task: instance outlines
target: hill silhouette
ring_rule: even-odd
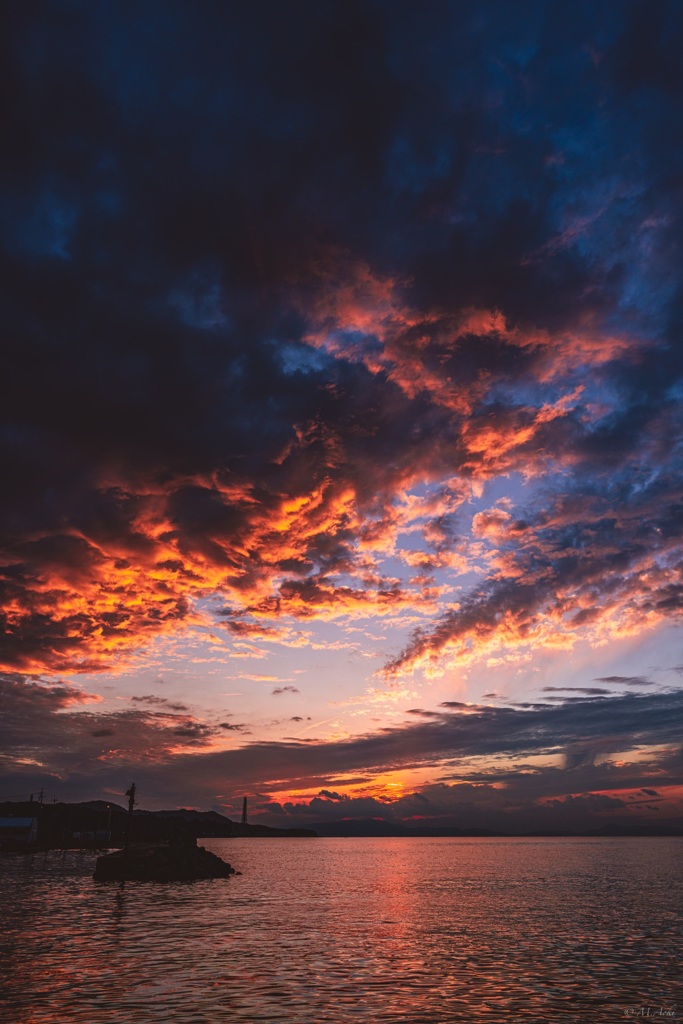
[[[44,804],[29,801],[0,803],[0,817],[38,817],[38,844],[42,847],[67,847],[87,845],[120,845],[124,840],[127,812],[124,807],[112,801],[95,800],[77,803],[60,802]],[[217,812],[186,809],[151,811],[136,808],[133,813],[132,839],[137,842],[161,842],[186,838],[281,838],[316,837],[315,830],[302,828],[283,829],[236,822]]]

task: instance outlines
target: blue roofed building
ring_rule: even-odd
[[[7,817],[0,819],[0,846],[32,845],[36,843],[38,834],[38,819],[34,817]]]

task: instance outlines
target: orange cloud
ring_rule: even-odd
[[[26,536],[3,553],[6,577],[3,607],[5,640],[0,666],[29,672],[114,670],[126,666],[134,651],[149,640],[213,623],[198,601],[219,593],[237,612],[224,623],[233,657],[255,656],[259,649],[245,640],[305,645],[310,637],[274,626],[285,615],[303,620],[437,611],[447,591],[427,578],[436,568],[457,574],[479,569],[482,558],[496,577],[529,581],[531,570],[519,553],[531,551],[520,538],[514,551],[505,547],[514,528],[511,512],[502,508],[474,515],[474,542],[453,538],[448,519],[493,476],[517,470],[528,476],[545,471],[552,460],[570,461],[561,443],[573,419],[592,414],[578,382],[563,386],[577,363],[585,370],[638,351],[628,339],[601,336],[588,322],[575,332],[555,334],[509,323],[500,309],[465,308],[454,313],[418,310],[406,298],[408,283],[381,276],[337,253],[319,268],[319,289],[306,310],[311,327],[306,341],[339,359],[362,364],[374,379],[383,375],[393,386],[383,397],[381,445],[370,456],[365,452],[380,430],[346,410],[339,420],[316,413],[292,427],[290,439],[250,477],[226,470],[156,478],[105,466],[94,480],[94,494],[110,514],[84,525]],[[482,647],[485,637],[512,636],[521,629],[507,613],[494,628],[485,624],[456,642],[459,656]],[[397,393],[402,401],[429,408],[429,416],[394,443],[400,423],[391,416]],[[529,638],[550,637],[558,627],[560,588],[534,626],[524,625]],[[526,391],[523,403],[505,392],[519,372],[504,368],[523,360]],[[382,558],[399,558],[407,571],[405,581],[382,572]],[[590,612],[577,597],[574,623],[588,625]],[[418,535],[423,550],[408,550],[403,535]],[[495,542],[501,550],[486,551],[486,542]],[[555,394],[546,384],[562,381]],[[623,608],[618,621],[629,620]]]

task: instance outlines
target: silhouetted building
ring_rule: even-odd
[[[37,818],[11,818],[0,818],[0,846],[4,843],[29,845],[37,842],[38,830],[38,822]]]

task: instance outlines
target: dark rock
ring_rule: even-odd
[[[236,872],[229,864],[203,847],[199,847],[192,841],[158,844],[133,844],[128,848],[98,857],[93,877],[97,881],[187,881],[228,877]]]

